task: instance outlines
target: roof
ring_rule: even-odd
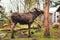
[[[60,6],[59,4],[58,6],[49,8],[49,12],[52,13],[53,13],[57,12],[57,8],[58,10]]]
[[[60,5],[59,8],[55,11],[58,12],[60,11]]]

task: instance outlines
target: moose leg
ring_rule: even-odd
[[[31,24],[28,24],[28,35],[29,33],[28,37],[31,37],[30,30],[30,28]]]
[[[17,23],[13,23],[11,27],[11,33],[12,31],[11,38],[14,38],[14,28],[16,24]]]

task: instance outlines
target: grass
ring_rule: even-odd
[[[15,32],[15,39],[13,40],[60,40],[60,28],[55,29],[57,28],[51,28],[50,31],[50,36],[51,34],[50,38],[46,37],[44,37],[44,30],[42,29],[34,29],[36,30],[32,29],[31,28],[31,32],[34,32],[34,34],[30,34],[33,36],[30,38],[26,38],[18,37],[18,32]],[[10,39],[11,40],[10,35],[11,37],[11,33],[8,33],[6,37],[3,39]],[[27,34],[28,30],[23,30],[20,32],[25,32],[23,33]],[[7,32],[0,31],[0,33],[5,33]],[[38,30],[37,32],[35,31]]]
[[[30,34],[33,36],[30,38],[26,38],[18,37],[18,32],[15,32],[14,36],[15,34],[15,39],[13,40],[60,40],[60,28],[50,28],[50,36],[51,34],[50,38],[46,37],[44,37],[44,30],[42,29],[34,29],[36,30],[32,29],[31,28],[31,32],[34,32],[34,34]],[[10,36],[11,38],[11,33],[8,33],[6,37],[3,39],[6,40],[6,39],[11,40]],[[23,33],[28,34],[28,30],[23,30],[20,32],[25,32]],[[0,31],[0,35],[2,33],[7,33],[4,31]],[[2,29],[2,28],[1,27],[1,29]]]
[[[31,35],[33,36],[31,38],[22,38],[22,37],[18,37],[18,32],[15,32],[14,36],[15,36],[15,39],[14,40],[60,40],[60,28],[50,28],[50,37],[44,37],[44,28],[41,28],[41,29],[39,28],[39,29],[31,29]],[[4,37],[4,40],[7,39],[11,40],[11,33],[8,33],[6,37]],[[21,32],[23,32],[24,34],[28,34],[28,30],[23,30]],[[0,30],[7,30],[8,28],[0,28]],[[0,31],[0,35],[1,33],[7,33],[6,31]],[[34,23],[32,24],[32,27],[34,25],[34,26],[37,25]],[[24,24],[24,25],[20,25],[26,27],[27,25]],[[14,28],[17,29],[18,27]],[[16,24],[20,26],[19,24]],[[35,24],[35,25],[34,24]],[[23,27],[22,27],[23,28]],[[32,34],[33,33],[33,34]]]

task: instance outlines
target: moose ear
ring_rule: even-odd
[[[38,12],[38,8],[34,8],[36,12],[37,10]]]
[[[42,10],[39,11],[43,14],[44,14],[44,11]]]

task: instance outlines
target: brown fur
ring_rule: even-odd
[[[16,12],[11,15],[12,22],[15,24],[10,28],[12,28],[11,31],[12,29],[12,34],[11,38],[14,38],[14,29],[13,31],[14,26],[18,23],[23,24],[28,24],[28,33],[29,33],[28,37],[32,36],[30,34],[30,27],[31,25],[37,17],[38,16],[44,13],[44,12],[40,10],[40,12],[38,9],[34,8],[36,10],[32,12],[20,13]]]

